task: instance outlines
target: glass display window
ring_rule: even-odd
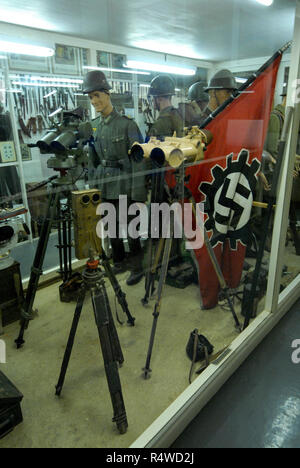
[[[122,437],[113,423],[124,422],[124,413],[112,423],[109,391],[93,334],[84,335],[81,343],[90,359],[68,376],[70,393],[79,391],[82,367],[87,378],[83,385],[89,396],[98,383],[106,387],[99,402],[87,402],[87,413],[97,428],[97,443],[87,426],[82,444],[110,447],[160,447],[172,443],[180,426],[185,426],[271,329],[299,294],[299,104],[297,97],[299,74],[299,26],[296,21],[294,44],[278,44],[276,29],[268,36],[267,47],[260,56],[257,41],[248,41],[246,52],[240,53],[239,40],[245,44],[243,24],[244,6],[239,9],[236,2],[230,26],[230,41],[225,45],[219,36],[216,54],[210,62],[161,52],[141,50],[125,45],[82,42],[83,48],[66,36],[65,44],[55,41],[55,54],[51,59],[29,62],[26,70],[21,60],[12,55],[0,75],[1,129],[0,148],[0,189],[4,197],[19,193],[30,217],[30,234],[27,243],[36,246],[49,219],[49,202],[55,202],[56,216],[51,218],[50,235],[51,255],[65,285],[73,285],[73,266],[85,266],[87,247],[96,237],[98,257],[106,275],[102,277],[111,307],[119,300],[116,318],[112,313],[125,361],[119,371],[129,425]],[[64,287],[59,287],[59,305],[53,313],[62,330],[70,327],[76,301],[67,304]],[[86,95],[83,91],[84,79],[91,69],[103,72],[105,80]],[[47,326],[48,303],[58,301],[57,292],[46,303],[39,296],[38,303],[45,313],[40,317]],[[146,71],[145,65],[128,66],[129,58],[143,59],[157,68]],[[128,311],[133,312],[137,327],[126,327]],[[102,220],[95,229],[96,205],[101,212]],[[72,429],[78,426],[74,409],[70,415]],[[51,362],[51,376],[60,368],[58,362]],[[91,299],[84,305],[92,312],[96,301]],[[90,257],[88,279],[97,259]],[[118,345],[115,361],[124,362]],[[1,169],[15,174],[1,177]],[[262,33],[258,24],[253,37]],[[216,13],[216,31],[221,23]],[[165,65],[178,66],[166,72]],[[100,191],[94,199],[90,191]],[[112,281],[111,268],[118,283]],[[76,400],[69,406],[78,409]]]

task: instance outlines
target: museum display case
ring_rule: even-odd
[[[289,309],[300,295],[299,237],[300,213],[299,161],[294,156],[299,155],[300,7],[298,2],[290,18],[293,23],[292,36],[278,48],[275,29],[269,36],[268,56],[258,55],[254,40],[247,58],[239,58],[236,49],[242,33],[239,15],[232,17],[233,40],[227,58],[209,61],[103,43],[41,31],[40,37],[54,42],[54,56],[43,58],[3,52],[0,62],[0,207],[12,210],[25,209],[19,216],[18,242],[10,253],[21,265],[24,283],[30,281],[35,255],[42,238],[48,249],[35,270],[58,271],[64,285],[73,281],[73,272],[83,265],[74,248],[74,230],[78,229],[78,217],[75,226],[71,196],[74,191],[84,194],[77,206],[93,203],[93,198],[84,199],[85,192],[99,187],[90,177],[89,163],[96,138],[100,139],[98,115],[92,103],[91,92],[83,93],[85,75],[92,71],[103,72],[109,85],[112,106],[128,123],[137,122],[141,136],[140,141],[132,141],[127,150],[138,174],[146,178],[148,193],[134,213],[145,217],[136,223],[144,255],[139,259],[144,277],[136,286],[128,286],[126,272],[116,275],[136,324],[130,327],[120,309],[128,310],[107,269],[105,283],[125,361],[119,370],[128,421],[127,434],[120,435],[111,420],[109,395],[99,345],[86,315],[80,341],[82,357],[76,368],[67,377],[68,411],[76,413],[79,386],[86,395],[99,391],[99,407],[86,402],[84,447],[89,445],[88,430],[99,431],[98,447],[168,447]],[[26,347],[35,349],[39,340],[47,340],[49,347],[57,350],[58,340],[44,330],[39,334],[39,323],[46,325],[53,319],[50,329],[54,336],[56,327],[64,332],[59,348],[45,372],[46,351],[41,355],[43,379],[56,379],[62,358],[77,299],[66,300],[65,291],[55,285],[49,286],[49,297],[45,300],[42,290],[37,290],[36,303],[40,316],[31,321],[25,331]],[[168,76],[173,82],[172,103],[183,123],[182,134],[173,133],[162,137],[150,131],[159,117],[159,110],[154,105],[153,83],[158,75]],[[214,87],[213,82],[220,70],[230,70],[235,83],[227,97],[198,122],[190,94],[191,87],[200,81],[204,93],[212,99],[209,90],[228,89],[223,83]],[[195,217],[199,211],[201,224],[191,223],[192,236],[186,232],[171,242],[170,233],[163,239],[162,226],[156,227],[156,238],[150,243],[148,219],[154,202],[169,206],[157,219],[172,226],[175,216],[180,225],[185,211],[176,214],[175,204],[183,206]],[[270,116],[278,106],[283,106],[285,114],[279,134],[276,159],[267,148],[266,143],[270,131]],[[159,183],[153,174],[161,174],[165,180],[167,197],[159,198],[156,189]],[[124,138],[117,129],[111,138],[115,151],[122,152]],[[55,405],[56,411],[76,428],[76,417]],[[102,243],[108,259],[100,255],[100,261],[111,261],[112,247],[107,237]],[[107,171],[106,185],[114,186],[121,174]],[[140,62],[156,62],[160,65],[157,70],[146,70]],[[56,211],[49,219],[49,208],[59,190],[62,194],[55,202]],[[129,236],[123,235],[126,255],[130,253]],[[9,335],[18,333],[18,325],[9,323]],[[201,242],[195,246],[193,242],[201,226]],[[86,300],[86,308],[93,309],[96,301]],[[24,369],[24,396],[29,383]],[[16,26],[16,31],[26,37],[26,29]],[[6,25],[6,33],[14,34],[14,27]],[[22,372],[21,365],[16,355],[15,368]],[[196,344],[201,348],[200,358],[196,359]],[[48,311],[51,303],[56,303],[53,312]],[[88,233],[88,220],[83,229]],[[195,339],[202,334],[202,342]],[[186,71],[180,75],[179,67]]]

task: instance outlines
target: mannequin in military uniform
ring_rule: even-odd
[[[220,106],[228,99],[229,99],[233,91],[238,89],[237,83],[234,76],[229,70],[224,69],[217,72],[211,79],[207,87],[203,90],[208,93],[209,101],[201,116],[201,124],[210,116],[210,114],[214,111]]]
[[[199,81],[190,86],[188,93],[188,102],[182,102],[178,104],[178,109],[185,126],[186,127],[194,126],[199,124],[201,120],[201,116],[203,111],[207,105],[209,100],[208,94],[204,90],[204,82]]]
[[[153,100],[153,105],[154,109],[159,111],[159,115],[157,119],[153,124],[148,132],[148,136],[155,136],[160,139],[162,139],[167,136],[173,136],[175,131],[177,137],[183,137],[183,121],[177,109],[172,106],[172,96],[175,95],[175,84],[171,77],[163,75],[158,75],[152,80],[148,94]]]
[[[84,77],[83,88],[84,94],[88,94],[91,103],[100,116],[93,120],[94,138],[94,146],[90,148],[89,167],[89,184],[91,188],[98,188],[101,192],[102,202],[108,202],[114,205],[117,213],[117,222],[119,218],[119,195],[127,195],[128,205],[136,202],[144,202],[147,198],[145,179],[143,172],[143,164],[139,165],[130,161],[128,152],[135,141],[143,142],[142,136],[138,127],[133,120],[119,114],[114,108],[111,101],[110,92],[111,88],[103,72],[97,71],[91,71]],[[133,239],[129,237],[128,242],[131,256],[129,268],[131,273],[127,281],[127,285],[133,285],[139,282],[143,277],[142,262],[142,252],[140,239]],[[116,274],[125,271],[128,267],[126,260],[123,240],[118,238],[111,238],[112,253],[114,264],[114,270]],[[119,232],[118,224],[116,229],[117,237]]]
[[[278,148],[282,130],[284,123],[286,102],[287,92],[285,88],[281,94],[282,102],[275,107],[270,114],[270,118],[269,122],[267,135],[264,148],[271,155],[273,159],[272,161],[275,165],[278,154]]]
[[[172,78],[166,75],[158,75],[152,80],[148,94],[152,99],[154,110],[159,111],[159,116],[148,131],[147,136],[155,136],[159,139],[164,140],[165,137],[173,136],[176,131],[176,137],[183,137],[184,131],[184,123],[179,112],[172,104],[172,96],[175,95],[175,84]],[[154,184],[158,187],[157,195],[152,191],[152,195],[151,199],[152,203],[159,203],[167,201],[167,195],[163,188],[164,186],[164,171],[161,172],[155,174],[156,182],[152,181],[152,190]],[[179,239],[174,239],[172,244],[171,255],[170,254],[171,261],[177,261],[180,257],[180,243]],[[163,224],[162,219],[159,223]]]
[[[204,86],[203,82],[199,81],[190,86],[189,90],[188,91],[188,99],[193,105],[197,113],[202,113],[207,105],[209,100],[208,94],[204,91],[205,86]]]

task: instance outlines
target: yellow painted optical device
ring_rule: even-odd
[[[77,191],[72,192],[72,200],[73,220],[74,230],[75,250],[75,254],[78,259],[85,259],[89,257],[91,250],[95,253],[100,256],[102,252],[102,245],[101,240],[97,235],[96,230],[97,224],[101,217],[96,214],[97,208],[101,201],[101,192],[96,189]]]
[[[139,162],[144,158],[152,160],[158,167],[162,167],[166,164],[174,168],[178,168],[185,162],[193,163],[204,159],[204,151],[207,145],[212,141],[213,137],[209,130],[201,130],[196,126],[189,128],[185,128],[185,137],[177,138],[175,133],[173,137],[166,137],[164,141],[161,141],[155,137],[151,137],[148,143],[142,144],[135,142],[130,151],[130,156],[135,162]]]

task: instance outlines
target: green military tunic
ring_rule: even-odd
[[[168,137],[173,136],[175,131],[177,137],[183,137],[184,133],[184,122],[178,110],[171,106],[169,106],[160,112],[158,119],[154,123],[151,127],[149,133],[148,131],[148,136],[155,136],[163,141],[164,137]],[[180,258],[180,239],[174,239],[172,243],[171,253],[170,255],[172,259]],[[152,201],[157,202],[157,194],[152,192]],[[167,195],[165,191],[160,202],[167,200]],[[160,176],[157,172],[156,177],[160,178]],[[163,179],[160,179],[160,184],[163,183]],[[164,177],[164,173],[162,172],[162,176]]]
[[[160,139],[167,136],[173,136],[175,131],[177,137],[183,137],[183,131],[184,123],[177,109],[171,106],[169,106],[160,112],[158,119],[154,122],[149,131],[147,136],[155,136]]]
[[[90,148],[89,163],[89,184],[91,188],[98,188],[102,193],[102,199],[113,200],[118,199],[119,195],[127,195],[128,199],[136,201],[145,201],[147,198],[144,169],[144,163],[135,163],[130,160],[128,153],[134,142],[143,142],[142,136],[137,125],[133,120],[121,115],[114,109],[108,117],[104,118],[98,117],[92,121],[94,133],[94,146]]]
[[[284,121],[285,112],[285,108],[282,104],[278,104],[272,112],[271,111],[270,117],[267,135],[264,148],[277,160],[278,154],[278,148]]]

